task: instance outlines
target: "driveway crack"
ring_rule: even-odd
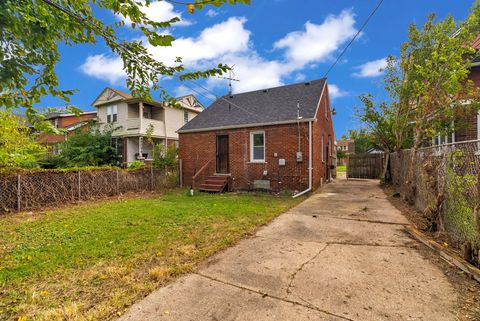
[[[324,247],[319,250],[315,255],[303,263],[301,264],[299,268],[295,270],[295,272],[291,274],[290,281],[286,290],[287,294],[290,294],[291,292],[291,288],[293,284],[294,280],[296,276],[304,267],[306,265],[315,259],[327,248],[329,244],[327,242]]]
[[[281,297],[264,292],[233,283],[226,281],[197,272],[192,273],[199,276],[210,280],[216,282],[229,286],[261,295],[263,298],[268,297],[277,300],[303,307],[312,310],[338,318],[349,321],[354,321],[354,320],[341,315],[336,314],[320,308],[312,304],[307,301],[302,299],[307,304]],[[315,256],[308,261],[310,261],[319,255],[327,246],[326,246],[318,252]],[[307,262],[302,265],[308,264]]]

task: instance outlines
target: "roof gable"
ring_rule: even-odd
[[[97,97],[92,103],[92,105],[96,107],[102,105],[106,103],[122,101],[123,100],[132,98],[132,96],[128,94],[118,90],[108,87],[106,87]]]
[[[285,123],[297,121],[297,102],[300,106],[299,114],[302,120],[313,119],[315,118],[320,99],[325,89],[326,79],[323,79],[260,90],[237,94],[220,98],[201,113],[181,128],[178,132],[200,131],[209,129],[235,127],[247,127],[255,125],[262,125],[280,123]]]
[[[191,94],[175,98],[182,107],[200,112],[204,110],[205,108],[201,102],[192,94]]]

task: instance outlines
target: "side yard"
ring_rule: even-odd
[[[0,319],[42,320],[85,319],[111,319],[123,313],[129,305],[158,287],[191,270],[196,264],[217,251],[230,245],[301,201],[290,197],[261,194],[232,194],[224,195],[204,194],[190,197],[185,190],[177,189],[161,194],[152,194],[139,198],[122,198],[76,206],[34,214],[24,213],[0,217]]]

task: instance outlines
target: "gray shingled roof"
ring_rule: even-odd
[[[217,100],[197,116],[178,130],[179,133],[191,131],[204,130],[211,128],[251,126],[255,124],[264,124],[280,122],[297,121],[297,102],[300,102],[300,116],[304,119],[310,119],[315,117],[316,110],[327,78],[322,79],[255,91],[237,94],[232,97],[226,96]]]

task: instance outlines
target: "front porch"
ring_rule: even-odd
[[[134,136],[130,137],[115,138],[115,142],[117,150],[122,163],[127,165],[137,160],[146,161],[153,161],[153,152],[154,146],[160,144],[169,145],[173,143],[178,144],[177,140],[161,138],[157,137],[152,138],[153,144],[147,141],[146,137],[142,136]]]

